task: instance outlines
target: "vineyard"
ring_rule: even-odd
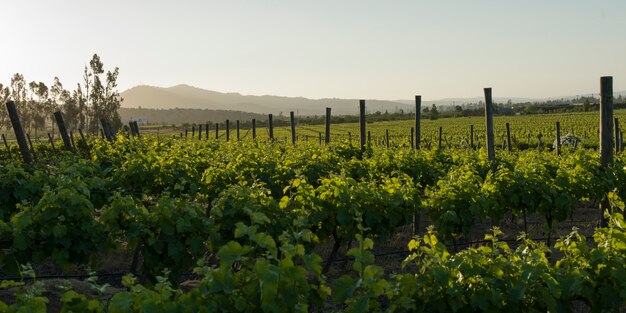
[[[127,291],[118,292],[109,300],[91,298],[69,291],[61,299],[66,307],[87,310],[126,311],[127,304],[139,312],[154,304],[170,310],[196,308],[231,311],[284,310],[288,311],[327,310],[330,302],[340,310],[359,311],[389,309],[395,311],[479,309],[484,310],[532,309],[547,310],[571,308],[574,301],[581,301],[592,307],[621,307],[626,299],[622,294],[626,241],[621,214],[612,214],[610,227],[596,229],[591,242],[574,230],[548,248],[544,244],[521,236],[512,250],[496,225],[511,218],[522,222],[524,216],[539,215],[547,232],[576,212],[582,204],[607,194],[616,206],[623,206],[625,172],[621,158],[611,170],[600,170],[598,153],[584,149],[569,150],[560,157],[551,152],[526,151],[498,152],[497,170],[492,172],[483,151],[466,149],[426,150],[368,148],[365,152],[346,141],[324,146],[313,144],[286,145],[279,143],[197,141],[145,137],[141,139],[118,137],[114,144],[95,138],[88,156],[63,155],[31,166],[9,161],[2,164],[2,234],[4,239],[3,268],[5,275],[24,273],[24,264],[45,265],[64,272],[78,272],[86,268],[106,268],[107,255],[128,256],[126,271],[136,275],[123,277]],[[434,225],[407,242],[409,250],[400,273],[387,273],[374,262],[373,242],[387,242],[421,213]],[[29,284],[5,280],[3,286],[20,289],[14,306],[43,305],[44,298]],[[352,270],[331,280],[326,275],[339,253],[351,258]],[[494,225],[482,244],[461,250],[461,243],[478,239],[470,237],[476,226],[487,222]],[[193,272],[199,284],[186,293],[175,287],[182,277]],[[319,246],[328,245],[331,251],[322,258]]]
[[[42,312],[55,309],[67,312],[310,312],[348,312],[585,311],[618,311],[626,306],[626,228],[622,213],[626,196],[626,162],[619,150],[610,166],[600,166],[598,112],[560,115],[495,117],[496,160],[487,157],[483,119],[462,118],[422,121],[421,149],[416,149],[411,129],[414,121],[368,123],[369,137],[363,148],[359,143],[359,124],[333,124],[329,143],[320,143],[325,128],[313,125],[294,128],[256,129],[256,139],[245,129],[238,135],[212,130],[211,137],[194,129],[184,134],[153,135],[133,129],[108,140],[96,136],[78,139],[67,150],[42,142],[31,145],[36,161],[23,164],[18,145],[7,143],[0,166],[0,193],[1,275],[0,312]],[[562,135],[573,134],[577,139],[554,152],[557,120]],[[510,124],[512,139],[506,139],[505,122]]]

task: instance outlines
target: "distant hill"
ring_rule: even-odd
[[[352,114],[358,114],[358,99],[310,99],[301,97],[261,96],[242,95],[238,93],[224,93],[202,89],[186,85],[179,85],[167,88],[148,86],[137,86],[120,93],[124,100],[122,104],[123,108],[141,108],[164,109],[182,108],[220,110],[230,110],[263,114],[271,113],[288,115],[291,110],[300,115],[320,115],[325,114],[325,107],[332,107],[332,113],[337,115]],[[375,100],[367,100],[366,107],[371,112],[387,110],[391,113],[401,109],[406,111],[412,109],[412,105],[395,101]]]
[[[238,93],[225,93],[207,90],[182,84],[167,88],[141,85],[132,88],[120,93],[124,99],[120,113],[123,119],[131,117],[141,117],[146,119],[150,122],[174,123],[191,122],[222,121],[226,119],[250,119],[254,115],[242,115],[246,112],[258,114],[264,118],[270,113],[277,115],[282,114],[287,117],[290,111],[294,111],[298,116],[323,115],[326,107],[331,107],[333,115],[353,115],[358,114],[358,99],[339,99],[335,98],[319,99],[311,99],[300,97],[287,97],[266,95],[262,96],[242,95]],[[402,110],[406,112],[413,112],[414,106],[414,100],[367,100],[366,107],[369,114],[377,111],[393,113]],[[441,107],[485,101],[481,96],[471,98],[450,98],[435,100],[422,100],[422,106],[429,106],[433,104]],[[548,99],[537,98],[501,97],[494,97],[494,103],[505,103],[510,99],[513,103],[540,102]],[[626,96],[626,91],[614,92],[614,97]],[[552,99],[572,99],[576,96],[552,97]],[[153,109],[157,110],[132,111],[133,108]],[[170,111],[177,108],[182,109],[197,109],[195,110],[186,110]]]
[[[223,122],[228,119],[233,121],[237,120],[246,121],[255,118],[260,121],[267,119],[267,115],[238,111],[220,110],[196,109],[159,109],[137,108],[120,108],[118,111],[122,121],[125,125],[130,120],[136,120],[140,119],[142,123],[159,124],[175,124],[179,125],[185,123],[192,123],[202,124],[208,122]]]

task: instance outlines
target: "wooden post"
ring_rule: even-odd
[[[240,141],[240,120],[236,120],[236,133],[237,141]]]
[[[269,136],[272,141],[274,140],[273,131],[273,115],[269,113],[268,118]]]
[[[13,128],[17,139],[21,154],[24,162],[29,164],[33,162],[33,158],[28,147],[27,141],[22,128],[16,108],[14,101],[8,101],[6,104],[7,109],[10,119]]]
[[[55,155],[57,155],[56,149],[53,138],[52,137],[50,133],[47,133],[48,138],[52,148],[52,150]]]
[[[12,154],[9,146],[6,139],[5,134],[2,134],[2,139],[6,148],[9,158],[13,159],[12,158]]]
[[[59,129],[59,133],[60,133],[64,144],[65,150],[75,153],[75,152],[71,144],[70,138],[69,138],[62,114],[60,111],[56,111],[55,113],[54,111],[54,116]]]
[[[195,125],[192,125],[192,137],[190,138],[194,139],[195,137]]]
[[[253,118],[252,121],[252,138],[255,139],[256,139],[256,119]]]
[[[414,147],[414,127],[411,127],[410,132],[410,142],[411,148],[413,151]]]
[[[438,146],[438,150],[441,150],[442,148],[442,126],[440,126],[439,129]]]
[[[616,153],[619,152],[619,147],[620,143],[619,138],[620,126],[619,121],[617,117],[615,117],[614,120],[615,144],[615,151]]]
[[[421,124],[421,95],[416,95],[415,98],[415,149],[420,149],[421,137],[421,128],[420,130]]]
[[[107,122],[105,118],[101,118],[100,120],[102,128],[104,135],[107,140],[107,141],[111,142],[112,140],[112,138],[110,134],[107,126]]]
[[[386,129],[385,138],[386,148],[388,149],[390,147],[389,136],[389,131],[390,130]]]
[[[87,141],[83,133],[81,128],[79,128],[79,133],[81,137],[81,141],[82,140],[84,145],[88,148]]]
[[[188,137],[188,131],[189,130],[185,129],[185,135],[184,135],[187,140]]]
[[[70,139],[72,147],[75,152],[76,149],[76,144],[75,144],[73,131],[70,131]],[[54,132],[53,133],[54,135]]]
[[[359,118],[360,126],[360,140],[361,150],[365,152],[366,140],[366,119],[365,104],[365,100],[360,100],[359,105],[359,110],[360,114]]]
[[[140,131],[137,121],[133,121],[134,126],[135,130],[135,132],[138,138],[141,138],[141,134]]]
[[[319,144],[322,145],[322,134],[323,133],[319,132]]]
[[[485,108],[486,126],[486,130],[487,152],[489,160],[495,161],[495,148],[494,141],[493,118],[493,113],[492,92],[492,88],[484,88],[485,100]]]
[[[510,126],[508,122],[505,125],[506,129],[507,143],[507,148],[508,152],[511,152],[512,147],[511,146],[511,141]]]
[[[205,136],[208,141],[209,139],[209,129],[210,131],[209,123],[206,123],[205,126]]]
[[[36,162],[38,158],[30,137],[30,133],[27,133],[26,135],[28,143],[30,147],[30,152],[31,150],[33,158]]]
[[[613,90],[612,77],[607,76],[605,77],[601,77],[600,96],[600,129],[599,133],[600,145],[600,165],[605,168],[613,166]],[[600,204],[600,208],[601,220],[600,225],[604,227],[608,226],[608,221],[604,216],[604,210],[610,210],[610,203],[606,194]]]
[[[474,143],[474,125],[470,125],[470,145],[471,149],[474,149],[475,148]]]
[[[116,133],[111,126],[111,125],[108,119],[105,119],[108,131],[112,139],[115,139],[116,137]]]
[[[328,144],[330,143],[330,132],[331,114],[331,108],[327,106],[326,110],[325,129],[325,143]]]
[[[227,118],[227,120],[225,120],[225,137],[226,141],[229,141],[230,137],[230,122]]]
[[[219,123],[216,122],[215,125],[216,126],[215,129],[215,139],[218,140],[219,138]]]
[[[290,113],[290,120],[291,132],[292,144],[295,145],[296,143],[296,137],[295,122],[295,118],[294,113],[292,110]]]
[[[131,136],[135,136],[135,132],[134,125],[132,121],[129,121],[128,125],[129,127],[129,131]]]
[[[613,96],[612,77],[601,77],[601,84],[600,107],[600,160],[601,166],[606,167],[611,166],[613,162]]]
[[[558,121],[556,121],[556,126],[555,124],[556,130],[556,139],[557,145],[556,149],[557,155],[560,155],[561,153],[561,135],[560,122]]]
[[[198,132],[198,140],[201,140],[202,138],[202,124],[199,124],[198,127],[199,127]]]

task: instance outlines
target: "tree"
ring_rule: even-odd
[[[10,96],[10,91],[8,87],[9,86],[4,86],[0,82],[0,102],[4,107],[4,105],[8,100]],[[7,111],[3,108],[1,109],[0,110],[0,128],[8,128],[8,127],[10,123]]]
[[[23,74],[15,73],[11,79],[10,87],[11,91],[11,97],[15,103],[17,109],[19,114],[22,115],[26,112],[26,84]]]
[[[47,86],[42,82],[38,82],[36,90],[35,95],[38,99],[33,103],[35,104],[33,113],[33,122],[36,135],[38,129],[45,129],[45,125],[46,117],[52,114],[50,107],[49,90]]]
[[[589,111],[589,107],[590,103],[588,98],[586,99],[585,99],[582,106],[583,106],[583,110],[584,112],[588,112]]]
[[[64,118],[67,128],[73,129],[82,128],[84,127],[84,113],[81,109],[80,103],[82,102],[82,91],[80,90],[80,86],[76,89],[71,96],[68,91],[63,91],[62,98],[64,99],[63,104],[62,110]]]
[[[55,122],[54,117],[54,112],[58,111],[62,105],[69,95],[69,92],[64,89],[58,77],[54,77],[52,85],[49,92],[50,98],[47,115],[50,119],[51,127],[51,131],[53,135],[55,128],[54,125]]]
[[[85,66],[84,73],[84,85],[85,93],[79,92],[77,94],[85,104],[87,119],[87,126],[91,132],[97,132],[101,118],[107,118],[109,121],[114,131],[122,126],[120,117],[117,111],[121,104],[122,99],[117,90],[117,78],[119,74],[119,68],[116,67],[113,71],[107,71],[104,80],[104,85],[102,76],[105,72],[103,63],[98,55],[94,54],[91,61],[89,63],[89,67]],[[81,108],[81,101],[78,101],[79,108]]]
[[[432,106],[430,110],[430,118],[431,120],[435,120],[439,118],[438,117],[439,113],[435,104],[432,104]]]

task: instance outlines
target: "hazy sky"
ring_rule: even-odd
[[[598,92],[600,75],[613,75],[615,91],[626,90],[626,0],[551,0],[509,1],[505,0],[413,1],[297,1],[216,1],[58,0],[2,1],[0,82],[7,84],[13,73],[21,72],[27,80],[50,82],[58,75],[66,88],[73,89],[81,79],[82,70],[95,52],[100,56],[106,68],[120,67],[119,91],[141,84],[167,87],[182,83],[218,91],[260,95],[266,94],[318,98],[335,97],[344,98],[410,99],[417,93],[426,99],[482,96],[482,87],[493,87],[494,97],[552,97]]]

